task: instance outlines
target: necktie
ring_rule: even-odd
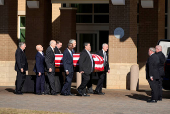
[[[59,51],[61,55],[61,51],[59,49]]]
[[[104,52],[104,66],[106,66],[106,52]]]

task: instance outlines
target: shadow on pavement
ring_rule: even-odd
[[[6,88],[5,90],[9,92],[15,93],[15,90],[11,88]]]
[[[143,101],[146,101],[151,98],[145,95],[139,94],[133,94],[133,93],[130,95],[125,95],[128,96],[130,98]]]

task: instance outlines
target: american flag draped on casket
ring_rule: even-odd
[[[104,61],[102,57],[98,55],[94,54],[92,54],[93,59],[95,63],[95,65],[94,70],[97,71],[103,71],[104,70],[104,66],[103,65]],[[55,66],[58,67],[62,67],[63,65],[62,61],[63,57],[63,54],[56,54],[55,57]],[[79,67],[79,62],[80,54],[73,54],[73,63],[74,67]]]

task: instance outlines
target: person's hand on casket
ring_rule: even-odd
[[[85,72],[83,71],[80,72],[81,74]]]

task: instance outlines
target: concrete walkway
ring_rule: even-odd
[[[83,114],[169,114],[170,112],[170,91],[164,91],[163,93],[163,97],[164,95],[163,101],[158,102],[155,104],[149,104],[145,101],[150,98],[150,90],[141,90],[137,92],[133,91],[125,90],[103,90],[103,92],[107,93],[103,96],[97,95],[91,95],[90,97],[70,96],[63,96],[57,95],[59,96],[43,95],[39,96],[31,93],[26,93],[23,95],[16,95],[12,92],[14,92],[14,87],[0,87],[0,107],[12,108],[21,109],[26,109],[43,111],[62,112],[68,113]],[[75,92],[74,88],[72,92]]]

